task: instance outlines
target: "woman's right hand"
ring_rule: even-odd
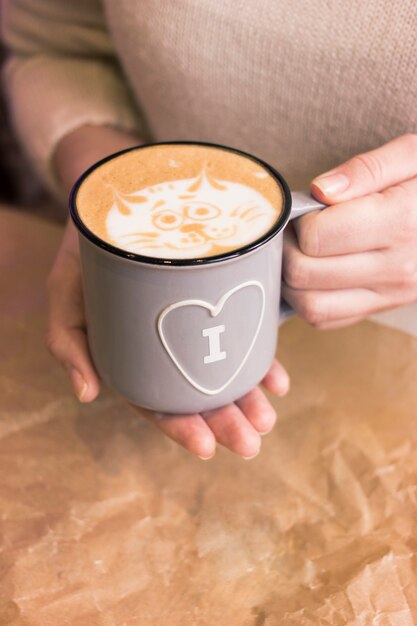
[[[50,351],[66,369],[75,393],[81,402],[90,402],[97,397],[100,387],[99,377],[93,365],[88,348],[77,231],[73,223],[69,220],[56,258],[48,279],[49,319],[47,342]],[[236,402],[225,407],[199,415],[164,415],[131,407],[152,422],[169,437],[193,453],[204,459],[214,457],[217,442],[245,458],[256,456],[260,449],[262,435],[272,430],[276,417],[275,410],[258,386]],[[62,140],[58,147],[54,161],[58,176],[67,192],[82,172],[93,163],[106,155],[140,143],[136,137],[105,127],[83,127]],[[266,388],[277,395],[284,395],[289,389],[289,377],[284,369],[276,360],[262,383]]]

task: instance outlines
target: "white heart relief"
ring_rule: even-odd
[[[164,308],[158,318],[157,326],[161,341],[167,353],[184,378],[197,390],[208,395],[218,394],[234,381],[248,359],[258,336],[265,313],[265,289],[259,281],[251,280],[240,284],[225,292],[216,303],[198,299],[187,299],[173,303]]]

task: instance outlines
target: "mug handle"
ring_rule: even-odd
[[[291,192],[292,200],[292,206],[289,220],[292,220],[312,211],[326,208],[326,205],[315,200],[308,191],[298,191],[296,192]],[[279,326],[288,319],[294,316],[295,312],[285,300],[282,297],[280,301]]]

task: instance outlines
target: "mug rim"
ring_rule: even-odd
[[[249,253],[263,246],[283,230],[290,217],[292,201],[290,189],[282,175],[274,168],[260,158],[239,149],[214,143],[195,141],[172,141],[152,142],[131,147],[111,154],[96,162],[91,166],[77,179],[72,188],[69,197],[69,207],[70,215],[79,232],[94,244],[110,253],[125,259],[156,266],[173,267],[185,266],[199,267],[213,264],[240,257]],[[249,158],[264,167],[278,183],[283,195],[283,209],[280,216],[270,229],[253,241],[245,245],[220,254],[205,257],[183,258],[163,258],[137,254],[124,250],[105,241],[99,237],[86,226],[79,215],[76,205],[77,192],[84,181],[93,171],[108,161],[129,152],[151,147],[166,145],[191,145],[218,148]]]

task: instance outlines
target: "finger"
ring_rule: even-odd
[[[284,396],[289,391],[290,387],[290,378],[284,367],[278,361],[274,360],[273,364],[267,374],[262,381],[262,385],[271,392],[279,396]]]
[[[81,402],[89,402],[95,399],[99,392],[99,380],[90,359],[88,350],[87,339],[84,329],[59,325],[52,327],[47,336],[47,344],[51,353],[64,367],[67,371],[71,381],[75,394]]]
[[[400,270],[397,254],[389,249],[376,250],[335,256],[317,257],[308,256],[300,250],[294,233],[287,229],[284,235],[283,260],[283,278],[286,284],[290,287],[301,290],[343,289],[352,288],[384,286],[398,283]]]
[[[224,446],[233,452],[246,458],[252,458],[259,453],[261,444],[260,435],[248,420],[236,404],[231,404],[217,410],[202,413],[206,423],[212,431],[218,443]]]
[[[417,174],[417,134],[406,134],[395,139],[378,148],[356,156],[339,166],[319,176],[312,181],[311,188],[316,198],[323,202],[331,204],[348,200],[382,190],[413,177]]]
[[[48,280],[49,319],[47,339],[47,344],[50,351],[67,370],[77,397],[84,402],[89,402],[97,396],[99,391],[99,381],[90,357],[85,328],[85,321],[79,258],[75,247],[67,244],[72,234],[68,226],[57,258]]]
[[[296,232],[299,246],[303,253],[309,256],[333,256],[387,248],[413,241],[417,235],[417,177],[399,185],[393,186],[381,193],[377,193],[329,207],[321,211],[305,215],[293,221]]]
[[[236,404],[252,425],[259,434],[268,434],[272,429],[276,420],[276,414],[275,410],[259,387],[256,387],[236,402]]]
[[[216,440],[210,428],[199,414],[187,415],[171,415],[151,412],[131,405],[134,410],[150,421],[168,437],[192,453],[198,456],[204,460],[208,460],[214,456],[216,451]]]
[[[295,290],[284,284],[282,286],[282,294],[285,300],[310,324],[318,328],[324,328],[327,323],[348,318],[363,318],[375,312],[395,306],[387,296],[367,289],[355,289],[320,291],[311,291]]]

